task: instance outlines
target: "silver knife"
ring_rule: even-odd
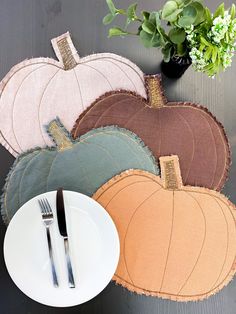
[[[68,279],[69,287],[71,288],[75,288],[75,283],[74,279],[72,266],[70,257],[69,246],[67,230],[66,225],[66,221],[64,203],[63,195],[63,191],[62,189],[58,189],[57,191],[56,204],[57,213],[58,225],[60,233],[64,240],[64,244],[66,259],[68,275]]]

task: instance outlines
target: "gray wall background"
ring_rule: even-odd
[[[3,78],[13,65],[26,58],[42,56],[55,57],[50,44],[50,39],[59,35],[68,30],[72,33],[74,43],[81,57],[96,52],[113,52],[127,57],[138,64],[145,73],[158,73],[160,69],[161,53],[155,49],[148,50],[140,45],[137,37],[107,39],[107,27],[103,27],[101,20],[107,11],[105,0],[0,0],[0,78]],[[232,281],[223,291],[205,301],[190,303],[178,303],[134,294],[112,283],[97,297],[83,305],[71,308],[61,309],[46,307],[31,300],[18,290],[7,274],[1,250],[0,251],[0,314],[74,313],[89,314],[152,314],[156,313],[165,314],[236,314],[236,280]],[[195,72],[190,68],[180,80],[175,81],[164,78],[164,86],[169,100],[187,100],[203,104],[211,110],[224,125],[230,141],[233,155],[233,162],[230,173],[230,177],[223,192],[236,204],[236,102],[235,98],[236,78],[236,57],[233,64],[229,70],[213,80],[208,78],[204,75]],[[0,187],[3,186],[5,177],[14,159],[4,148],[0,146]],[[139,0],[139,9],[155,10],[161,7],[165,0]],[[209,0],[204,2],[214,10],[221,0]],[[5,227],[0,220],[0,240],[2,245],[5,232]],[[130,2],[126,0],[116,0],[117,7],[127,6]],[[224,2],[229,6],[232,2],[228,0]]]

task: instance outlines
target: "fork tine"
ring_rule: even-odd
[[[47,203],[47,199],[45,197],[44,202],[44,204],[47,211],[47,215],[50,215],[50,211]]]
[[[47,206],[48,212],[50,214],[52,214],[52,209],[48,200],[49,199],[45,199],[45,202]]]
[[[38,201],[41,211],[42,215],[47,216],[53,215],[53,212],[50,204],[48,200],[46,199],[48,198],[43,198],[45,199],[39,199]]]
[[[40,208],[42,214],[44,214],[44,208],[41,200],[39,199],[38,201]]]
[[[43,215],[47,215],[48,213],[47,214],[47,209],[44,202],[44,199],[41,199],[42,208],[43,212]]]
[[[44,205],[46,215],[50,214],[49,213],[47,205],[45,199],[42,200],[42,201]]]

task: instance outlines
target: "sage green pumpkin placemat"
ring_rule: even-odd
[[[51,121],[47,128],[48,133],[52,138],[55,143],[55,147],[38,148],[20,155],[16,160],[7,178],[2,197],[1,210],[2,216],[5,223],[9,223],[14,214],[23,204],[36,195],[62,187],[66,190],[77,191],[90,196],[103,184],[115,175],[127,169],[142,169],[158,175],[159,171],[154,158],[151,152],[135,134],[129,131],[113,126],[95,129],[85,134],[76,140],[73,140],[68,132],[61,123],[59,119]]]

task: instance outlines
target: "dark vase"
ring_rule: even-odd
[[[175,56],[171,58],[169,62],[164,62],[164,59],[161,64],[161,69],[164,75],[168,77],[169,78],[180,78],[185,72],[191,64],[191,58],[189,57],[179,57]]]

